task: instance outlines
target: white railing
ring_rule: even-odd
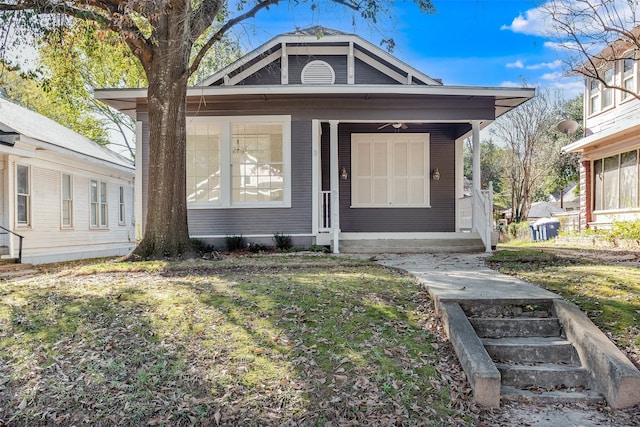
[[[321,222],[319,226],[319,232],[327,232],[331,231],[331,191],[321,191],[321,205],[320,203],[321,211]]]
[[[491,236],[493,229],[493,187],[490,181],[488,190],[475,190],[473,200],[473,226],[475,231],[479,233],[480,237],[485,245],[486,252],[491,252],[492,243],[491,240]]]

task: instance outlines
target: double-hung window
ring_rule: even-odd
[[[589,113],[594,114],[600,111],[600,105],[601,107],[600,98],[600,82],[596,79],[589,79]]]
[[[639,159],[638,150],[629,151],[593,161],[593,168],[594,172],[593,187],[594,196],[593,211],[606,210],[627,209],[640,207],[639,180]]]
[[[16,210],[16,222],[18,226],[27,227],[31,225],[30,210],[31,212],[30,171],[30,166],[16,164],[16,193],[17,197]]]
[[[614,92],[613,88],[603,85],[602,92],[602,110],[612,106],[614,101],[613,96],[614,96]],[[614,82],[614,67],[612,66],[604,71],[603,79],[607,86],[613,86]]]
[[[636,92],[636,89],[634,63],[635,62],[633,58],[625,58],[622,63],[623,73],[622,78],[623,84],[623,88],[628,91],[634,93]],[[626,92],[622,92],[622,99],[624,100],[629,99],[632,95]]]
[[[189,208],[244,207],[290,207],[290,116],[270,116],[244,117],[200,117],[187,119],[187,200]]]
[[[63,228],[69,228],[73,226],[73,179],[71,175],[67,174],[62,174],[61,179],[61,212],[62,216],[61,221]]]
[[[94,228],[106,228],[108,224],[107,186],[106,182],[95,180],[91,180],[90,185],[90,225]]]
[[[125,189],[123,185],[119,185],[119,201],[118,220],[120,225],[124,225],[126,221],[126,214],[125,193]]]

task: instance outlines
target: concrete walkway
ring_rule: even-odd
[[[467,300],[504,300],[561,299],[558,295],[513,277],[499,273],[485,266],[485,258],[490,254],[482,253],[443,253],[439,254],[385,254],[377,256],[377,261],[382,265],[402,269],[415,276],[422,283],[437,302],[463,302]],[[619,423],[609,414],[604,414],[596,408],[582,407],[580,408],[550,405],[522,404],[510,404],[503,409],[504,415],[515,425],[525,425],[537,427],[568,426],[594,427],[599,426],[626,426],[639,424],[625,422]]]

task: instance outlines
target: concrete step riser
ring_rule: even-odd
[[[538,367],[529,366],[496,364],[497,367],[501,374],[503,386],[509,386],[523,388],[532,386],[544,388],[575,387],[589,387],[589,375],[587,370],[583,368],[569,367],[558,367],[553,369],[549,368],[546,369]]]
[[[579,357],[574,347],[566,341],[561,344],[544,345],[528,344],[523,344],[519,346],[509,345],[502,345],[495,340],[491,343],[485,343],[485,348],[494,361],[510,361],[514,363],[550,363],[574,365],[580,366]]]
[[[544,318],[540,319],[536,318],[468,318],[474,328],[478,336],[482,338],[524,337],[556,337],[561,335],[561,328],[560,324],[556,318]]]

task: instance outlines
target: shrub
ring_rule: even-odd
[[[243,250],[245,247],[245,238],[241,235],[230,235],[232,236],[228,236],[225,238],[227,249],[230,251],[236,251]]]
[[[614,221],[611,228],[610,233],[612,238],[630,239],[635,240],[640,240],[640,220],[635,220],[633,221]]]
[[[249,252],[256,253],[263,252],[267,250],[266,246],[262,244],[253,242],[249,242],[251,243],[248,243],[247,248]]]
[[[208,253],[215,251],[215,246],[207,243],[199,239],[191,239],[191,243],[194,250],[201,254]]]
[[[273,239],[275,243],[276,248],[279,250],[290,250],[292,247],[292,240],[291,236],[283,234],[284,233],[275,233],[273,237]]]

